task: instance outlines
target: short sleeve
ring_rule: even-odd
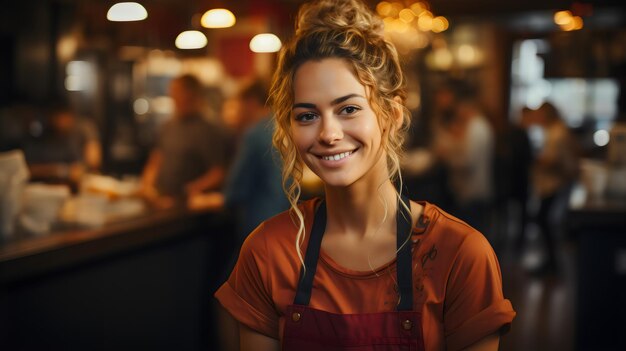
[[[472,232],[461,243],[449,275],[444,306],[444,323],[446,343],[448,350],[457,350],[465,348],[496,332],[506,332],[515,315],[511,302],[503,297],[500,267],[493,249],[483,235],[478,232]]]
[[[216,291],[215,296],[227,311],[239,322],[258,332],[278,340],[279,334],[278,329],[279,317],[272,298],[268,274],[268,254],[265,240],[262,234],[265,224],[261,224],[246,240],[243,245],[237,262],[228,280]]]

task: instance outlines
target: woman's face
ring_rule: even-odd
[[[368,102],[366,89],[354,75],[348,63],[344,59],[330,58],[317,61],[307,61],[299,67],[294,76],[294,103],[292,111],[291,132],[294,142],[301,157],[308,167],[324,181],[327,186],[346,187],[364,178],[379,182],[387,178],[386,158],[382,157],[381,132],[376,115]]]

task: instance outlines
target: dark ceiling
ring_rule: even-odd
[[[177,34],[186,29],[196,26],[200,19],[198,15],[211,8],[222,7],[228,8],[240,19],[256,18],[268,24],[271,30],[288,36],[293,25],[293,17],[303,0],[240,0],[236,1],[220,0],[137,0],[148,9],[149,16],[147,20],[139,22],[113,23],[106,20],[106,13],[109,7],[117,1],[113,0],[28,0],[24,1],[11,2],[11,10],[0,13],[0,34],[7,35],[14,33],[24,34],[31,30],[31,23],[39,21],[52,21],[52,24],[34,24],[50,28],[57,26],[62,31],[72,27],[78,27],[85,40],[105,40],[114,41],[114,45],[141,45],[157,47],[171,46]],[[430,0],[431,8],[436,15],[442,15],[453,19],[470,17],[479,20],[499,20],[514,17],[519,20],[525,13],[576,8],[576,6],[592,13],[609,8],[623,11],[622,0],[586,0],[582,3],[569,0]],[[373,9],[379,0],[365,0]],[[415,1],[407,0],[403,2],[407,5]]]

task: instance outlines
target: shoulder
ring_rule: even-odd
[[[424,215],[428,223],[427,233],[440,247],[446,248],[452,260],[458,259],[461,256],[469,258],[473,257],[478,258],[485,255],[492,255],[493,249],[483,234],[462,220],[435,205],[429,203],[425,203],[424,208]]]

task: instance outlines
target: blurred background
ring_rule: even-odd
[[[300,0],[143,0],[138,3],[74,0],[32,0],[7,3],[0,13],[0,312],[0,343],[9,350],[56,349],[124,349],[129,348],[231,350],[233,333],[211,296],[227,276],[242,240],[261,220],[287,208],[281,192],[280,170],[270,144],[267,86],[280,48],[293,34],[293,22]],[[366,1],[385,23],[385,35],[397,46],[407,77],[407,105],[413,117],[403,168],[405,190],[413,199],[431,201],[481,230],[495,248],[501,264],[505,293],[518,313],[509,333],[501,339],[501,350],[626,350],[626,25],[626,14],[621,0],[528,0],[519,2],[490,0]],[[315,176],[305,171],[304,197],[320,195],[320,185]]]

